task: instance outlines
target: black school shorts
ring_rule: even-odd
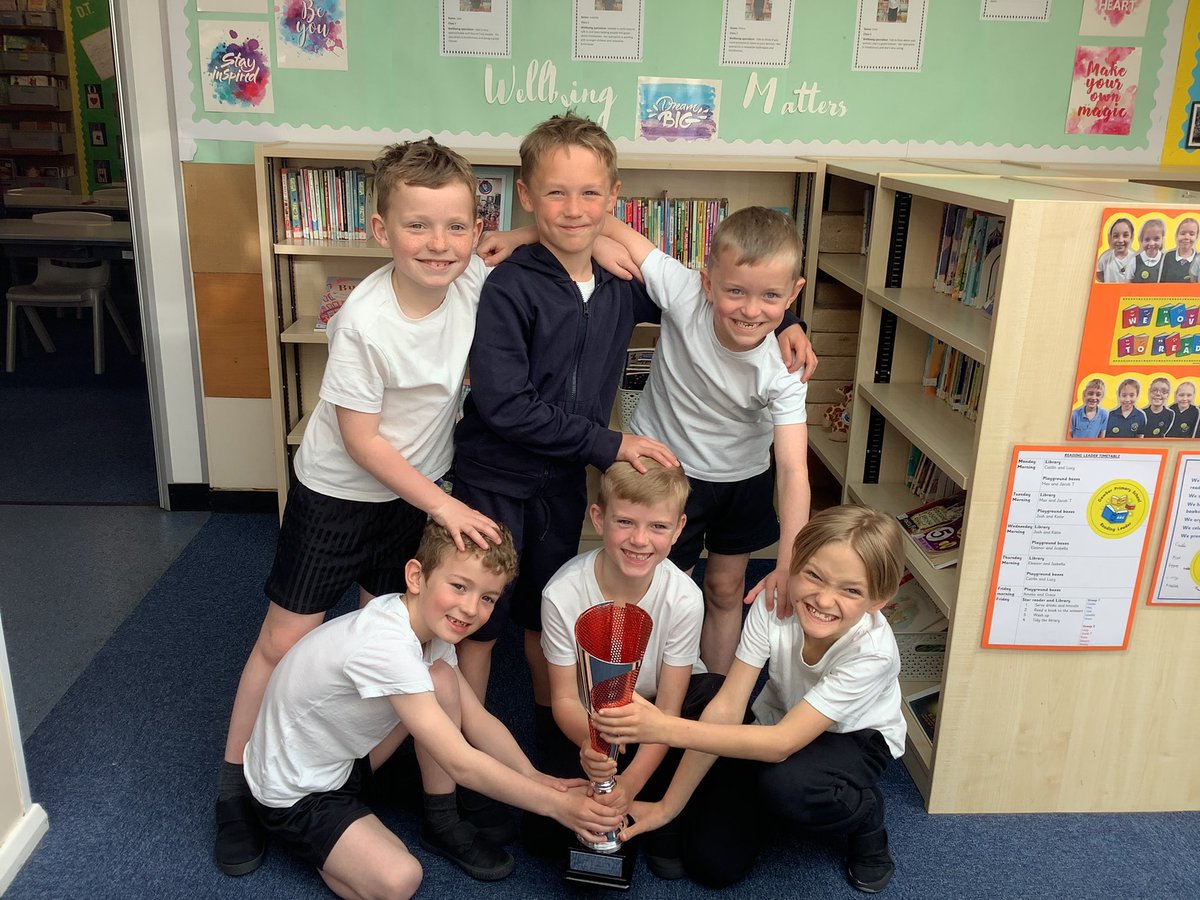
[[[721,483],[703,481],[689,476],[691,490],[685,509],[687,521],[668,558],[686,572],[697,564],[703,550],[724,555],[736,555],[755,552],[771,545],[779,539],[779,523],[774,505],[775,471],[773,466],[761,474],[739,482]]]
[[[267,833],[282,844],[288,851],[319,869],[323,869],[329,854],[349,826],[359,819],[374,814],[363,799],[370,785],[371,773],[369,759],[363,758],[356,761],[346,782],[341,787],[334,790],[306,795],[290,807],[281,809],[268,807],[253,799],[254,807]]]
[[[269,600],[292,612],[300,614],[324,613],[333,607],[355,582],[373,596],[405,590],[404,566],[417,550],[427,517],[425,512],[400,499],[378,503],[345,500],[320,494],[296,482],[289,492],[272,567],[264,589]]]

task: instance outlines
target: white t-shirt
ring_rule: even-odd
[[[736,658],[758,669],[770,662],[768,680],[752,707],[757,723],[775,725],[801,700],[807,700],[812,707],[835,722],[828,730],[841,734],[875,728],[884,737],[895,759],[904,754],[906,728],[901,709],[901,696],[898,679],[900,668],[899,651],[891,628],[880,612],[867,614],[832,646],[813,667],[803,661],[804,633],[796,614],[781,623],[775,613],[766,611],[764,594],[758,595],[745,621]]]
[[[689,577],[667,559],[656,567],[649,589],[636,605],[650,615],[653,626],[635,688],[640,695],[651,701],[656,700],[660,665],[691,666],[695,674],[707,671],[699,658],[699,641],[704,612],[702,591]],[[595,575],[596,556],[602,550],[595,550],[577,556],[562,566],[543,589],[541,646],[549,663],[561,666],[576,666],[575,622],[583,611],[605,601]]]
[[[392,262],[363,279],[328,325],[329,357],[317,401],[295,459],[296,477],[310,489],[334,498],[368,502],[386,502],[397,496],[348,456],[337,421],[336,406],[381,416],[379,432],[421,475],[434,480],[449,470],[453,454],[452,437],[482,284],[489,270],[474,254],[466,270],[451,285],[441,306],[421,319],[410,319],[401,310],[391,282]]]
[[[336,789],[344,784],[356,760],[365,756],[387,736],[400,721],[388,697],[434,691],[427,668],[440,659],[457,666],[455,647],[435,637],[423,649],[412,629],[401,594],[386,594],[373,599],[363,608],[328,621],[308,634],[286,653],[271,675],[245,754],[244,776],[254,796],[267,807],[286,808],[309,794]]]
[[[662,309],[662,331],[647,383],[630,424],[630,431],[657,439],[672,449],[688,475],[705,481],[729,483],[745,480],[768,470],[774,426],[805,423],[807,388],[797,373],[787,373],[775,339],[770,336],[750,351],[733,352],[719,344],[714,330],[712,308],[703,291],[699,274],[655,249],[641,267],[650,296]]]

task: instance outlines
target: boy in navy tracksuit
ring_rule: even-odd
[[[481,698],[486,695],[491,649],[510,615],[526,629],[525,648],[533,678],[538,724],[552,728],[548,677],[539,643],[541,588],[561,565],[576,555],[587,502],[586,464],[603,470],[620,458],[642,471],[638,457],[650,457],[665,465],[678,464],[669,448],[649,438],[607,428],[628,344],[637,322],[659,322],[659,311],[640,282],[621,280],[592,263],[593,248],[617,197],[616,149],[601,127],[569,112],[540,124],[522,140],[518,194],[523,208],[534,216],[540,243],[520,248],[488,277],[470,357],[471,391],[456,432],[455,497],[509,527],[521,556],[519,577],[487,625],[459,647],[460,670]],[[807,340],[798,327],[785,338],[784,360],[796,357],[810,373],[815,363]],[[793,315],[779,330],[799,322]]]

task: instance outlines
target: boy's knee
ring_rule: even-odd
[[[741,608],[744,594],[744,574],[730,573],[711,573],[706,571],[704,581],[703,593],[706,606],[725,611]]]
[[[385,896],[391,900],[407,900],[416,893],[423,879],[423,873],[421,865],[415,857],[409,855],[403,861],[391,867],[384,876],[384,886]]]
[[[305,621],[273,622],[269,617],[264,623],[257,640],[254,652],[258,653],[272,666],[277,665],[287,651],[314,628],[320,622],[312,623]]]
[[[431,665],[428,670],[433,683],[435,696],[443,707],[457,709],[460,703],[458,672],[444,660],[438,660]]]

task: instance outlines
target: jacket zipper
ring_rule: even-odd
[[[578,331],[569,386],[568,400],[573,406],[577,398],[580,362],[583,348],[585,346],[590,315],[590,309],[588,300],[583,298],[582,292],[576,283],[572,281],[574,287],[581,304],[582,320]]]

